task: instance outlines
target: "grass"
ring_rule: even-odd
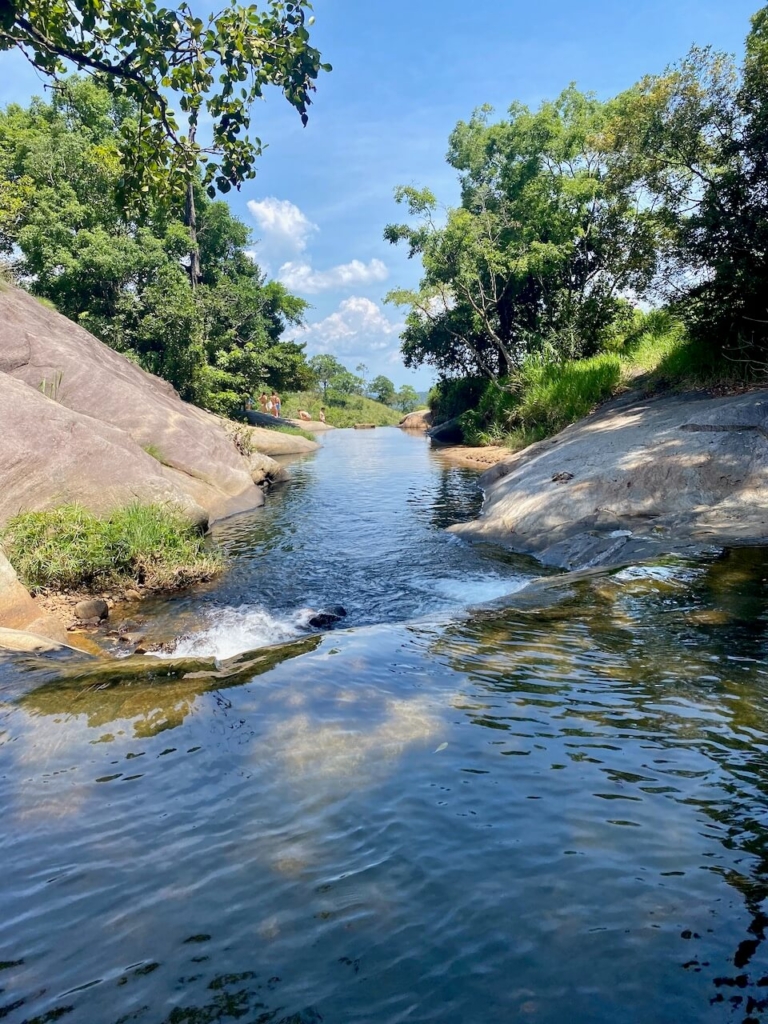
[[[402,417],[402,413],[374,400],[360,396],[338,396],[325,400],[320,392],[302,392],[285,395],[280,415],[297,420],[300,408],[307,411],[315,421],[319,419],[321,407],[325,408],[326,421],[331,425],[337,427],[351,427],[358,423],[373,423],[377,426],[390,426],[397,425]]]
[[[316,441],[315,435],[298,427],[278,424],[274,427],[270,427],[269,429],[274,429],[282,433],[302,437],[311,441]]]
[[[154,459],[164,465],[170,465],[161,451],[156,445],[150,443],[143,446],[143,450]]]
[[[611,350],[586,359],[548,363],[531,357],[514,376],[499,384],[486,384],[483,394],[461,417],[466,443],[479,445],[498,444],[517,450],[556,433],[587,415],[603,402],[629,388],[634,388],[647,395],[666,390],[680,391],[718,387],[734,387],[748,383],[741,368],[714,358],[699,346],[693,345],[681,324],[666,312],[657,311],[639,317],[634,329]]]
[[[22,513],[11,520],[0,537],[7,557],[30,592],[102,589],[133,585],[155,590],[175,589],[210,579],[222,569],[220,554],[207,550],[203,537],[177,509],[163,505],[133,503],[100,517],[73,503],[47,511]]]

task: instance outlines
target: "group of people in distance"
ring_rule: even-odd
[[[279,393],[273,390],[271,394],[268,394],[263,390],[259,396],[259,405],[261,412],[268,416],[280,416],[281,399]],[[249,398],[246,404],[246,409],[253,409],[253,401]]]

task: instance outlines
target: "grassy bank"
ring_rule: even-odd
[[[313,419],[319,419],[321,407],[325,408],[326,421],[331,425],[337,427],[351,427],[358,423],[372,423],[378,426],[397,425],[404,414],[398,411],[371,399],[356,395],[329,397],[326,401],[320,392],[300,392],[286,395],[283,400],[281,415],[291,418],[298,418],[298,411],[302,409],[310,413]]]
[[[454,382],[432,397],[432,404],[441,420],[459,415],[466,443],[473,445],[505,445],[514,451],[552,435],[587,415],[603,402],[631,387],[649,395],[664,390],[687,390],[717,387],[734,387],[748,383],[744,370],[736,364],[723,362],[690,342],[682,326],[666,313],[657,312],[638,317],[634,330],[617,339],[612,349],[588,359],[548,362],[535,358],[529,358],[514,376],[495,382],[473,380]]]
[[[203,538],[181,513],[167,506],[133,504],[100,517],[77,505],[65,505],[49,511],[22,513],[11,520],[0,537],[7,557],[29,591],[103,590],[115,587],[140,586],[154,590],[175,589],[212,578],[223,567],[220,556],[207,550]]]

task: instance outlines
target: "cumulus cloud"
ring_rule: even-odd
[[[336,311],[324,319],[303,329],[299,337],[302,342],[306,342],[312,351],[329,352],[339,355],[362,354],[389,349],[395,344],[403,327],[402,323],[389,320],[379,305],[367,298],[357,296],[343,300]]]
[[[315,270],[308,261],[290,261],[283,264],[278,273],[278,278],[288,289],[306,294],[314,294],[327,290],[380,282],[384,281],[388,276],[388,269],[380,259],[373,259],[367,264],[355,259],[348,263],[341,264],[324,271]]]
[[[296,205],[287,200],[279,200],[273,196],[260,201],[250,200],[247,204],[249,211],[256,221],[265,242],[278,248],[301,252],[305,250],[310,236],[319,229]]]

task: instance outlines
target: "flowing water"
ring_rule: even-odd
[[[470,605],[516,591],[533,571],[530,564],[455,540],[441,528],[478,510],[473,474],[443,465],[421,440],[390,431],[330,434],[321,453],[292,465],[293,483],[270,497],[266,510],[222,525],[217,537],[237,559],[226,579],[197,597],[154,607],[161,628],[185,631],[178,650],[187,663],[134,657],[105,670],[67,660],[17,657],[0,664],[0,1017],[3,1021],[166,1024],[342,1022],[673,1022],[768,1021],[768,558],[763,550],[739,551],[693,564],[663,564],[546,585],[535,598],[512,597],[507,607],[468,611]],[[306,607],[345,604],[345,627],[320,635],[306,632]],[[229,656],[252,647],[260,651],[212,666],[202,655]]]

